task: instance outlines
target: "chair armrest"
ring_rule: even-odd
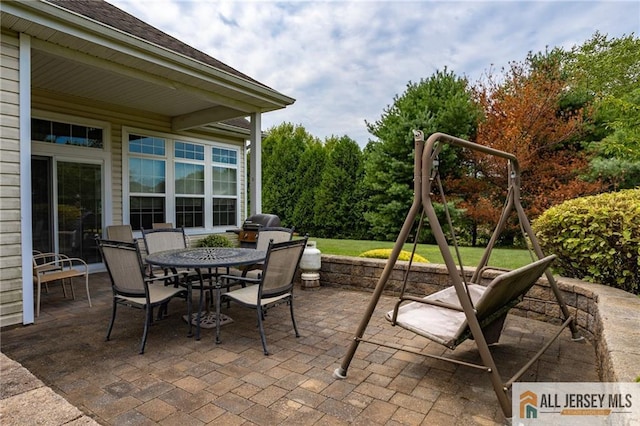
[[[32,256],[33,267],[35,268],[39,267],[43,265],[48,265],[48,267],[42,269],[47,269],[51,270],[56,268],[54,264],[69,257],[63,254],[50,252],[45,253],[39,253]]]
[[[78,267],[85,270],[83,271],[88,274],[88,266],[86,262],[82,259],[78,258],[71,258],[64,255],[60,255],[52,256],[55,254],[49,254],[50,257],[55,257],[55,260],[40,264],[34,266],[34,273],[46,273],[50,271],[69,269],[76,268]]]
[[[233,282],[251,284],[256,284],[260,283],[261,279],[258,278],[246,277],[231,275],[221,275],[217,278]]]
[[[163,275],[157,275],[145,276],[144,280],[148,283],[152,283],[156,281],[163,282],[165,286],[171,283],[177,286],[181,279],[185,278],[188,275],[184,272],[168,273],[167,269],[164,270],[165,274]]]

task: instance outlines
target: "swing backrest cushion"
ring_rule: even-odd
[[[544,258],[511,271],[499,275],[491,281],[483,295],[475,304],[477,318],[481,322],[485,319],[499,312],[504,308],[509,309],[520,301],[521,297],[529,290],[542,275],[557,256],[551,255]]]

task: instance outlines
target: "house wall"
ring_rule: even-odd
[[[20,154],[19,129],[19,89],[18,85],[19,65],[19,38],[2,33],[1,49],[2,140],[0,150],[0,327],[22,323],[23,310],[22,277],[21,259],[20,172],[19,162]],[[108,149],[110,153],[111,178],[110,188],[111,224],[122,224],[123,211],[122,194],[122,127],[131,127],[143,130],[214,141],[241,146],[246,142],[242,139],[235,139],[221,135],[205,135],[188,132],[175,133],[171,131],[169,117],[151,114],[145,114],[135,110],[92,102],[82,99],[71,98],[66,95],[63,99],[56,95],[34,89],[31,98],[33,111],[42,112],[56,116],[82,118],[109,123],[109,136]],[[245,150],[241,148],[239,157],[240,171],[239,175],[241,192],[239,209],[243,213],[246,208],[245,179]]]
[[[139,111],[105,104],[98,104],[81,99],[65,97],[61,99],[46,93],[34,90],[32,98],[32,106],[34,110],[96,120],[105,121],[110,124],[111,177],[111,187],[112,193],[111,200],[113,224],[121,224],[123,216],[122,197],[122,184],[123,180],[122,169],[122,133],[123,127],[132,127],[150,131],[202,139],[243,146],[245,141],[241,139],[234,139],[221,135],[205,135],[192,132],[172,132],[170,118],[165,116],[143,113]],[[239,175],[241,192],[239,209],[241,213],[246,211],[246,172],[244,168],[246,151],[241,148],[239,162],[241,168]]]
[[[0,109],[2,117],[0,124],[0,307],[0,326],[20,323],[22,319],[22,289],[20,199],[20,174],[19,107],[19,41],[15,35],[3,32],[0,43]]]

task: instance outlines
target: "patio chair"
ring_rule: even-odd
[[[243,282],[247,284],[256,284],[229,291],[221,295],[218,301],[217,309],[219,313],[221,302],[230,301],[236,302],[245,307],[255,309],[257,313],[258,325],[264,354],[269,356],[263,324],[266,309],[284,303],[289,304],[291,317],[296,337],[300,336],[296,325],[293,308],[293,289],[295,276],[307,241],[307,237],[302,239],[277,243],[269,243],[262,273],[260,279],[228,275],[220,277],[235,282]],[[216,333],[216,341],[219,342],[220,326],[217,322]]]
[[[135,240],[131,226],[132,225],[127,224],[122,225],[113,225],[107,226],[106,231],[106,235],[107,239],[113,241],[134,242]]]
[[[277,243],[291,240],[294,232],[294,228],[274,227],[266,227],[260,229],[256,243],[256,250],[267,251],[270,242]],[[236,268],[230,268],[229,275],[249,276],[253,278],[259,278],[259,274],[263,267],[264,262],[243,266]],[[252,274],[251,271],[255,271]]]
[[[142,229],[142,233],[146,249],[148,254],[154,253],[167,250],[187,248],[187,238],[183,228],[157,228],[150,230],[146,229]]]
[[[183,228],[171,228],[162,227],[150,230],[142,229],[143,238],[147,254],[151,254],[162,251],[177,249],[184,249],[188,248],[188,240]],[[193,289],[200,289],[200,277],[195,270],[185,269],[173,269],[171,272],[173,276],[178,277],[177,283],[187,287],[186,279],[190,281]],[[213,301],[213,291],[215,288],[214,278],[218,276],[217,271],[209,271],[208,273],[204,272],[202,274],[203,284],[207,281],[210,283],[204,285],[203,290],[209,290],[208,293],[209,300]],[[150,276],[154,277],[159,276],[152,268],[150,268]],[[170,274],[168,270],[164,270],[164,275]],[[210,302],[205,305],[209,306]]]
[[[145,275],[145,269],[137,243],[105,240],[98,240],[98,245],[112,284],[113,298],[112,315],[105,340],[109,341],[114,324],[118,305],[128,306],[145,310],[145,318],[144,329],[139,354],[144,353],[149,327],[153,321],[153,308],[161,307],[158,313],[159,318],[162,314],[173,297],[186,297],[187,291],[180,287],[150,284],[158,280],[166,280],[173,277],[150,278]]]
[[[44,284],[48,292],[48,283],[60,282],[63,290],[64,297],[67,297],[65,281],[68,281],[71,291],[72,297],[75,301],[75,294],[73,286],[73,278],[80,277],[85,277],[85,285],[89,306],[92,307],[89,289],[88,276],[88,266],[85,261],[79,258],[71,258],[63,254],[57,253],[46,253],[34,252],[32,257],[33,273],[34,282],[37,286],[36,293],[36,317],[38,317],[40,312],[42,285]]]
[[[163,227],[150,230],[142,229],[142,233],[144,242],[145,249],[147,254],[152,254],[157,252],[175,249],[184,249],[188,247],[186,235],[183,228],[168,228]],[[193,271],[185,270],[178,271],[174,269],[173,274],[181,274],[185,277],[189,275],[193,277],[195,273]],[[150,268],[150,276],[155,276],[154,268]],[[166,275],[168,271],[164,271]]]

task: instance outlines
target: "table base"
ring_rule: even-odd
[[[200,323],[200,327],[207,329],[212,329],[216,327],[216,312],[208,312],[201,315]],[[220,326],[224,325],[229,324],[233,322],[232,318],[224,314],[220,314]],[[192,314],[191,324],[197,327],[197,312]],[[183,315],[183,319],[188,323],[188,315]]]

